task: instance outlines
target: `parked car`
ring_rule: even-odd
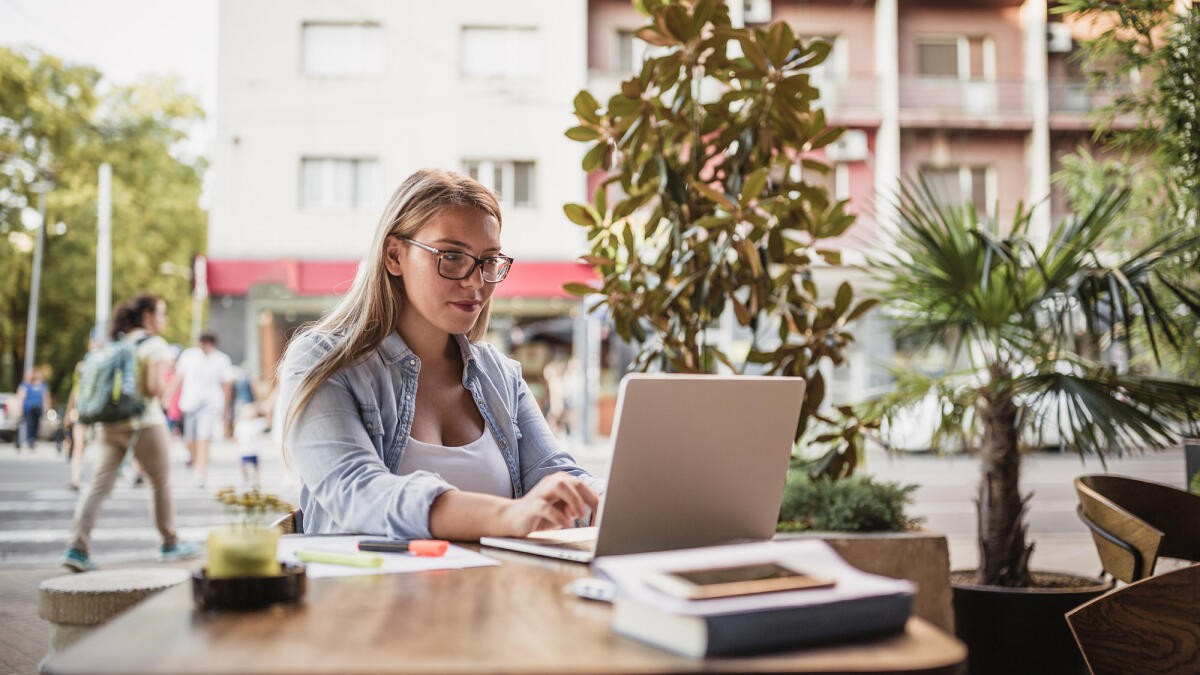
[[[18,403],[18,399],[16,393],[0,393],[0,442],[6,442],[10,443],[14,441],[17,428],[20,423],[20,411],[16,409]]]

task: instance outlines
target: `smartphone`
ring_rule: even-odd
[[[780,591],[828,588],[835,585],[833,580],[813,576],[780,562],[764,562],[744,565],[647,573],[644,579],[647,584],[670,595],[687,599],[709,599]]]

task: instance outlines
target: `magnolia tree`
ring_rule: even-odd
[[[691,373],[714,372],[720,364],[737,373],[753,372],[806,377],[809,389],[796,434],[797,440],[819,420],[829,425],[814,441],[832,444],[814,471],[837,476],[853,471],[863,426],[848,407],[835,408],[836,416],[821,413],[826,391],[820,364],[842,365],[851,336],[846,326],[876,304],[872,299],[856,301],[850,285],[842,282],[831,301],[821,302],[811,273],[814,265],[840,265],[840,255],[821,242],[844,234],[854,221],[845,204],[805,178],[828,173],[829,166],[809,156],[838,138],[843,129],[828,126],[809,73],[830,53],[828,42],[802,40],[782,21],[763,29],[733,28],[725,5],[717,0],[684,1],[644,0],[635,4],[650,20],[635,35],[652,47],[640,70],[603,104],[584,90],[573,101],[578,122],[565,135],[590,146],[582,161],[583,170],[602,174],[602,182],[589,203],[564,206],[568,219],[587,229],[590,253],[583,258],[599,273],[599,285],[569,284],[566,289],[578,295],[598,294],[619,336],[640,346],[634,369]],[[748,350],[730,354],[714,344],[710,332],[727,312],[754,337]]]

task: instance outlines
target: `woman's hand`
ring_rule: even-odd
[[[559,472],[543,478],[535,487],[522,497],[511,501],[499,513],[502,536],[524,536],[535,530],[571,527],[573,520],[588,518],[588,510],[595,514],[600,499],[583,481],[565,472]]]

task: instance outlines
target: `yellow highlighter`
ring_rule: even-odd
[[[297,550],[296,557],[302,561],[360,567],[381,567],[384,558],[380,555],[360,552],[346,553],[322,550]]]

